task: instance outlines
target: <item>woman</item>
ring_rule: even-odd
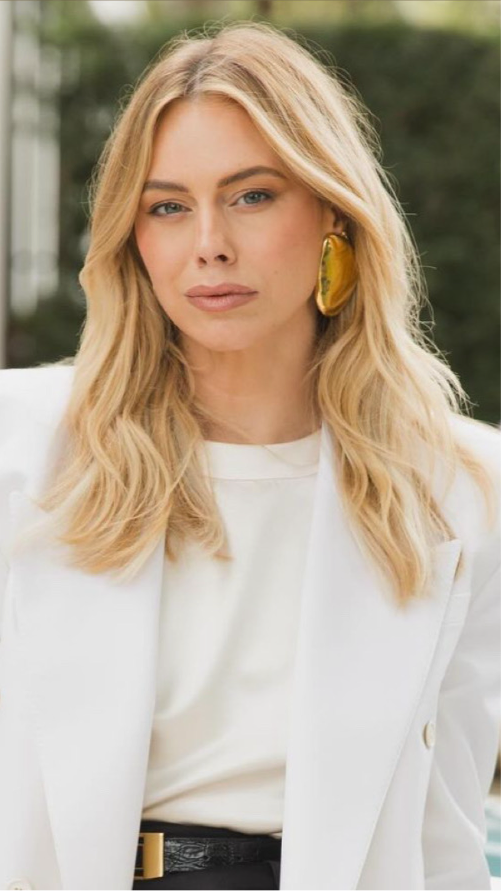
[[[425,341],[417,322],[424,286],[411,237],[375,151],[376,140],[361,105],[307,49],[265,23],[239,22],[197,36],[180,35],[141,80],[106,147],[95,184],[90,248],[81,277],[89,308],[75,360],[0,373],[1,538],[3,562],[2,704],[0,710],[0,881],[8,888],[489,888],[483,808],[495,767],[499,721],[497,589],[499,527],[496,521],[498,431],[460,414],[467,397],[453,372]]]

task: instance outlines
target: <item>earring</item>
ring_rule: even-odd
[[[357,282],[358,276],[354,251],[348,240],[345,231],[339,235],[330,232],[324,239],[315,295],[316,304],[323,315],[332,316],[337,315],[352,295]]]

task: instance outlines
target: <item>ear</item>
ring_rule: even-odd
[[[347,223],[347,219],[345,215],[334,205],[330,205],[330,212],[332,216],[332,222],[333,226],[332,231],[336,234],[341,234],[345,230]]]

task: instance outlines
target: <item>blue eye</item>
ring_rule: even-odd
[[[253,190],[245,193],[245,194],[239,197],[246,198],[250,195],[259,195],[263,196],[264,195],[266,199],[272,199],[272,194],[266,191],[262,190]],[[258,202],[252,202],[251,206],[256,203],[264,203],[260,201]]]
[[[173,215],[166,213],[159,213],[160,209],[168,207],[168,206],[181,207],[181,205],[175,202],[164,202],[153,207],[148,213],[155,216],[162,216]]]
[[[166,209],[165,212],[161,212],[163,209],[171,207],[177,208],[181,208],[184,206],[176,202],[169,201],[158,204],[151,208],[148,212],[148,214],[159,217],[178,215],[177,213],[169,213]],[[243,198],[247,198],[251,195],[256,196],[264,196],[265,200],[273,200],[273,193],[263,190],[250,190],[238,198],[239,202]],[[245,206],[254,206],[263,203],[261,200],[256,202],[252,202]]]

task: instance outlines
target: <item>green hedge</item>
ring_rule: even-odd
[[[499,321],[499,55],[497,41],[450,32],[418,29],[399,24],[370,27],[344,27],[332,32],[316,29],[301,32],[319,50],[326,49],[346,80],[351,83],[371,110],[382,141],[384,167],[390,174],[416,240],[426,276],[433,317],[432,321],[424,310],[423,319],[436,343],[458,375],[474,404],[475,417],[499,422],[499,372],[498,367]],[[125,101],[140,73],[171,35],[167,21],[162,32],[158,24],[112,31],[84,16],[79,23],[51,22],[44,37],[63,48],[64,76],[60,99],[62,127],[61,250],[61,290],[52,300],[44,300],[38,312],[29,320],[12,320],[10,366],[34,364],[74,353],[85,310],[76,277],[83,260],[87,219],[87,181],[111,127],[118,103]]]

